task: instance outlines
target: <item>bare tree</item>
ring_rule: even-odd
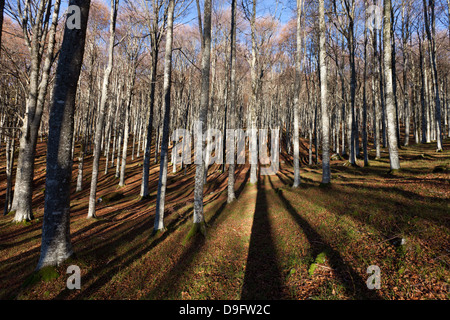
[[[432,76],[432,82],[434,91],[435,103],[435,125],[437,145],[437,152],[442,152],[442,139],[441,116],[441,105],[439,91],[439,83],[436,59],[435,22],[435,0],[428,0],[428,6],[426,0],[423,0],[424,18],[425,28],[430,49],[431,70]]]
[[[170,119],[171,97],[170,98],[171,90],[172,56],[173,36],[173,23],[175,4],[175,0],[169,0],[168,6],[167,17],[165,56],[164,60],[165,64],[164,69],[163,98],[164,96],[163,105],[164,114],[163,127],[163,133],[160,158],[160,167],[155,216],[154,229],[155,233],[164,229],[164,221],[165,195],[167,183],[168,150],[169,136],[169,123]]]
[[[24,12],[19,4],[18,9],[18,16],[23,32],[24,38],[30,52],[31,57],[27,95],[26,110],[22,122],[18,161],[17,165],[16,174],[15,191],[11,210],[15,212],[14,222],[19,222],[33,219],[32,206],[34,167],[37,140],[49,81],[50,73],[55,54],[56,34],[60,6],[61,0],[56,0],[52,14],[50,11],[51,1],[40,1],[35,13],[31,12],[33,7],[29,0],[24,3]],[[46,47],[46,57],[42,66],[43,55]],[[47,46],[43,45],[48,34],[48,41]],[[51,25],[49,29],[45,28],[51,20]]]
[[[230,48],[231,46],[230,55],[230,76],[229,80],[230,84],[230,120],[229,124],[231,129],[233,130],[235,129],[236,119],[236,26],[236,20],[237,0],[232,0],[231,9],[231,39]],[[235,192],[234,188],[235,180],[235,155],[233,151],[233,161],[229,164],[228,171],[228,197],[227,202],[230,203],[235,200]]]
[[[203,132],[206,131],[208,110],[209,109],[210,81],[211,55],[211,0],[205,0],[204,3],[203,29],[201,34],[202,38],[202,49],[201,72],[201,88],[200,103],[197,120],[197,132],[202,135],[197,137],[197,146],[203,145]],[[201,231],[203,235],[206,233],[203,206],[203,191],[205,176],[205,160],[202,156],[201,162],[196,165],[194,195],[194,203],[193,228],[194,232]],[[198,9],[199,21],[201,18],[201,13]],[[199,0],[197,0],[197,7],[199,7]],[[199,26],[203,26],[201,22]]]
[[[392,8],[391,4],[391,0],[384,0],[384,6],[383,10],[384,22],[383,37],[384,50],[383,54],[384,60],[384,73],[386,97],[386,107],[387,121],[390,164],[391,170],[395,170],[400,169],[400,165],[398,153],[398,147],[396,130],[395,111],[392,70],[392,60],[391,26],[391,12]]]
[[[294,132],[293,136],[294,140],[294,180],[293,187],[295,188],[299,186],[300,182],[300,159],[299,155],[300,151],[299,138],[299,120],[301,85],[301,71],[302,49],[302,39],[301,28],[303,0],[297,0],[297,15],[296,20],[297,24],[296,33],[296,52],[295,63],[294,106]]]
[[[324,0],[319,0],[319,60],[320,70],[320,95],[321,101],[322,123],[322,171],[323,169],[322,177],[322,183],[326,184],[330,183],[331,177],[329,147],[329,122],[328,105],[327,68],[325,47],[326,37],[325,15]]]
[[[110,79],[114,63],[114,53],[116,29],[117,12],[119,0],[111,0],[110,23],[110,31],[108,55],[108,63],[104,73],[102,88],[95,133],[92,174],[91,183],[88,214],[87,217],[90,218],[96,217],[95,212],[96,195],[98,176],[100,154],[101,152],[101,142],[106,110],[106,106],[110,84]]]
[[[37,269],[50,265],[57,265],[61,263],[73,254],[70,236],[70,189],[72,173],[72,139],[74,127],[74,115],[77,86],[83,59],[87,24],[90,6],[90,0],[70,0],[69,5],[74,5],[80,7],[80,29],[70,28],[66,26],[57,68],[55,85],[53,91],[53,98],[49,122],[49,134],[47,152],[46,185],[44,217],[42,233],[42,242],[40,256]]]

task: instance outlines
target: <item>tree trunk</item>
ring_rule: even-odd
[[[56,32],[60,6],[60,0],[56,0],[52,17],[52,23],[49,32],[49,37],[47,49],[47,56],[40,76],[41,51],[40,42],[42,35],[42,31],[38,31],[43,21],[44,11],[44,0],[39,4],[39,8],[36,17],[36,23],[33,27],[31,46],[31,59],[30,76],[26,106],[26,112],[21,130],[22,134],[20,140],[19,154],[16,172],[16,179],[14,196],[12,208],[15,212],[14,222],[28,221],[33,219],[32,208],[32,200],[35,156],[37,140],[50,76],[49,77],[54,55],[54,49],[56,42]]]
[[[164,96],[163,105],[164,114],[163,127],[163,138],[162,136],[160,170],[157,195],[155,219],[154,226],[154,232],[156,232],[164,229],[164,221],[165,196],[167,181],[168,151],[170,113],[171,101],[170,97],[171,89],[172,54],[173,34],[173,23],[175,0],[169,0],[168,9],[166,36],[165,58],[163,92]]]
[[[395,107],[392,71],[392,56],[391,35],[390,31],[391,27],[391,0],[384,0],[384,40],[384,66],[386,94],[386,109],[388,128],[388,140],[389,148],[390,166],[391,170],[401,169],[400,168],[398,153],[398,147],[395,117]]]
[[[236,116],[236,20],[237,0],[232,0],[231,9],[231,41],[230,45],[231,49],[230,56],[230,116],[229,125],[230,129],[235,130],[236,122],[235,120]],[[230,203],[234,201],[236,197],[234,188],[235,180],[235,161],[236,157],[233,149],[233,153],[232,155],[233,159],[231,163],[229,163],[228,170],[228,193],[227,202]],[[233,140],[233,144],[235,143]]]
[[[56,74],[52,105],[49,118],[49,133],[47,151],[46,184],[44,217],[42,233],[42,242],[40,256],[37,269],[50,265],[58,265],[73,254],[70,236],[70,188],[72,172],[72,159],[71,155],[74,120],[75,101],[78,81],[83,60],[87,23],[89,14],[90,0],[70,0],[69,5],[77,5],[80,9],[81,29],[75,29],[65,28]]]
[[[91,218],[96,217],[95,212],[96,196],[99,166],[99,162],[101,150],[100,140],[101,140],[106,110],[106,106],[110,84],[110,78],[114,62],[114,48],[117,11],[119,0],[111,0],[110,23],[110,32],[108,56],[108,64],[104,73],[103,83],[97,120],[94,141],[93,163],[91,183],[89,202],[89,206],[87,218]]]
[[[328,96],[327,87],[327,75],[326,54],[325,50],[326,32],[325,21],[324,4],[324,0],[319,0],[319,31],[320,35],[319,44],[319,53],[320,75],[321,111],[322,111],[322,159],[322,183],[326,184],[330,183],[331,176],[330,165],[329,142],[329,119],[327,101]]]
[[[295,71],[294,98],[294,130],[293,137],[294,141],[293,145],[294,149],[294,180],[293,187],[296,188],[300,185],[300,159],[299,152],[300,154],[299,131],[299,117],[301,85],[301,70],[302,48],[301,23],[303,0],[297,0],[297,14],[296,39],[297,43],[296,44]]]
[[[429,0],[429,3],[427,7],[426,0],[423,0],[424,11],[425,21],[425,28],[427,36],[430,49],[431,70],[432,76],[432,82],[434,90],[435,112],[435,123],[434,121],[437,146],[437,152],[442,152],[442,139],[441,116],[441,110],[439,88],[439,82],[436,59],[435,29],[435,0]],[[428,9],[430,16],[428,19]]]
[[[206,130],[209,105],[210,65],[211,67],[211,0],[205,0],[204,5],[204,24],[202,36],[202,42],[201,79],[201,87],[200,106],[197,125],[200,126],[198,133],[198,135]],[[203,198],[204,176],[205,172],[204,168],[206,159],[201,159],[196,166],[194,196],[194,212],[193,216],[194,230],[200,230],[203,234],[205,233],[204,224],[205,223],[203,209]],[[198,141],[197,150],[203,143],[202,136],[197,136]]]

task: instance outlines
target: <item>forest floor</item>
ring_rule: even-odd
[[[73,194],[71,205],[71,237],[76,256],[57,268],[53,268],[40,282],[29,282],[39,257],[45,188],[45,142],[38,145],[33,203],[35,220],[27,223],[12,224],[13,215],[0,216],[0,299],[450,299],[450,210],[450,139],[445,139],[443,153],[435,153],[435,143],[402,147],[400,151],[401,171],[390,174],[387,150],[383,149],[382,159],[374,160],[374,151],[370,151],[370,166],[364,168],[360,159],[357,167],[350,167],[345,160],[332,161],[332,186],[321,186],[321,165],[307,166],[307,151],[302,149],[301,186],[296,189],[291,188],[293,178],[292,159],[282,154],[280,171],[275,176],[261,176],[257,185],[249,184],[249,166],[237,166],[236,187],[239,199],[227,205],[227,174],[214,167],[210,169],[205,191],[206,238],[200,235],[185,241],[192,224],[194,165],[173,175],[169,169],[165,219],[166,231],[152,237],[159,164],[151,163],[151,196],[143,201],[139,197],[142,156],[128,161],[126,186],[119,189],[114,167],[100,175],[97,194],[103,201],[97,204],[97,219],[86,219],[88,203],[92,156],[86,158],[83,191]],[[78,265],[81,269],[81,290],[68,290],[66,269],[69,265]],[[368,266],[379,266],[381,285],[379,290],[369,290],[366,283],[369,277]],[[3,153],[0,157],[0,205],[3,209],[6,182]],[[77,166],[75,161],[73,171],[73,185],[76,181]],[[405,244],[396,243],[402,238]]]

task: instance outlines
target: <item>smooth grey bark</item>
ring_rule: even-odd
[[[328,97],[327,76],[326,51],[325,47],[326,35],[325,17],[324,8],[324,0],[319,0],[319,53],[320,75],[320,93],[321,101],[322,123],[322,184],[329,184],[331,179],[329,145],[329,118],[327,101]]]
[[[409,67],[409,53],[407,49],[407,44],[410,33],[409,25],[410,23],[410,16],[407,8],[404,2],[402,2],[402,36],[403,58],[403,76],[404,100],[405,126],[405,135],[404,146],[409,146],[410,126],[411,119],[410,117],[411,113],[409,103],[409,91],[410,87],[409,82],[407,76],[407,71]]]
[[[427,136],[428,138],[427,131],[427,123],[426,110],[425,89],[426,83],[425,72],[424,70],[426,66],[425,65],[424,55],[422,51],[423,50],[422,45],[422,41],[420,36],[418,33],[419,53],[419,64],[421,80],[420,98],[421,102],[421,132],[422,130],[421,141],[423,143],[427,143]]]
[[[154,20],[152,28],[151,37],[151,55],[152,61],[151,68],[149,102],[149,109],[147,129],[147,134],[146,141],[143,164],[143,169],[141,187],[140,196],[144,198],[149,195],[149,183],[150,163],[151,153],[150,155],[151,148],[153,128],[156,84],[157,68],[158,62],[159,46],[162,33],[158,33],[157,23],[158,19],[159,10],[155,7],[155,1],[154,4]]]
[[[426,0],[423,0],[424,13],[425,23],[425,28],[427,36],[430,49],[431,70],[432,76],[432,83],[434,91],[435,115],[435,119],[434,123],[437,145],[437,152],[442,152],[442,139],[441,116],[441,106],[439,90],[439,83],[437,67],[436,58],[435,27],[435,0],[429,0],[427,5]]]
[[[129,81],[128,80],[127,94],[126,109],[124,123],[124,130],[122,152],[121,163],[119,181],[119,186],[121,187],[125,186],[125,174],[127,157],[130,126],[130,122],[131,108],[133,92],[134,87],[136,78],[136,71],[138,60],[137,53],[132,59],[131,64],[132,62],[132,68]]]
[[[367,66],[367,46],[368,42],[367,33],[367,19],[365,19],[364,30],[364,59],[363,80],[363,111],[362,109],[363,115],[362,132],[363,138],[362,136],[363,144],[363,154],[364,166],[369,166],[368,155],[368,146],[367,123],[367,105],[366,88]],[[365,3],[367,7],[367,2],[365,2]]]
[[[161,156],[160,167],[160,171],[158,185],[156,204],[156,209],[154,225],[154,232],[164,230],[164,219],[165,195],[167,183],[168,149],[171,100],[170,96],[171,90],[172,55],[173,35],[173,24],[175,0],[169,0],[168,6],[167,21],[166,35],[165,58],[163,90],[163,108],[164,112],[163,131],[160,158]]]
[[[65,28],[56,74],[55,85],[53,91],[53,97],[49,120],[49,133],[47,151],[46,184],[44,218],[42,230],[42,244],[37,269],[50,265],[58,265],[72,255],[73,251],[70,236],[70,190],[72,171],[72,159],[71,155],[74,124],[75,103],[78,81],[83,60],[87,23],[89,14],[90,0],[70,0],[69,5],[77,5],[80,9],[80,29],[73,29]]]
[[[380,90],[379,92],[380,96],[381,108],[381,123],[382,145],[384,149],[387,145],[387,141],[386,136],[387,138],[386,117],[386,99],[384,85],[385,85],[384,76],[383,60],[382,39],[382,32],[383,31],[379,30],[379,40],[380,44],[379,45],[380,51],[379,49],[380,54],[378,55],[379,59],[379,64],[378,62],[379,70],[379,86]]]
[[[373,53],[372,64],[372,95],[373,117],[374,144],[376,151],[376,159],[381,159],[381,144],[380,127],[381,115],[379,99],[383,99],[381,97],[377,98],[377,88],[376,83],[377,81],[376,76],[380,77],[379,70],[377,67],[378,60],[377,41],[377,37],[376,32],[374,29],[372,32]]]
[[[251,59],[250,63],[251,75],[251,89],[252,87],[249,115],[249,124],[246,130],[250,129],[249,135],[250,141],[249,145],[251,162],[250,175],[250,184],[257,184],[257,163],[258,155],[257,129],[257,117],[256,110],[258,102],[259,88],[257,71],[258,63],[258,50],[257,46],[256,23],[256,12],[257,0],[252,0],[252,12],[250,21],[251,31]]]
[[[235,129],[236,121],[235,122],[236,114],[236,20],[237,0],[232,0],[231,7],[231,27],[230,34],[231,32],[230,55],[230,118],[229,123],[230,129]],[[235,180],[235,160],[236,158],[233,150],[233,161],[229,164],[228,169],[228,175],[227,202],[230,203],[234,201],[236,197],[234,188]]]
[[[5,147],[6,167],[5,169],[6,173],[6,178],[7,182],[5,194],[4,215],[5,215],[9,212],[11,204],[12,182],[12,172],[14,160],[15,140],[15,131],[11,129],[8,129],[8,133],[6,135],[7,142]],[[10,120],[10,124],[8,127],[12,125]]]
[[[204,14],[202,36],[202,47],[201,70],[201,84],[200,107],[198,113],[198,120],[197,124],[201,127],[202,133],[206,130],[209,105],[210,83],[211,53],[211,0],[204,0]],[[204,227],[203,194],[205,167],[205,159],[202,158],[200,163],[196,165],[194,195],[194,209],[193,218],[194,228],[200,227],[200,232],[205,233]],[[202,136],[198,136],[198,145],[203,145],[203,133]],[[199,20],[202,14],[199,11]]]
[[[96,196],[99,169],[99,164],[101,149],[100,141],[101,141],[104,124],[108,95],[110,84],[110,79],[114,63],[114,50],[116,30],[117,11],[119,3],[119,0],[111,0],[110,23],[110,31],[108,55],[108,63],[104,73],[101,95],[94,138],[94,146],[92,172],[90,191],[88,213],[87,218],[96,218],[95,212]]]
[[[400,132],[399,111],[397,95],[397,83],[396,60],[396,45],[394,28],[395,26],[395,19],[394,10],[392,7],[392,1],[391,3],[391,22],[390,26],[391,40],[391,51],[392,59],[391,57],[392,69],[391,68],[392,73],[393,97],[394,98],[395,112],[396,132],[398,147],[399,148],[401,147],[400,142],[401,141],[400,136]]]
[[[35,157],[37,140],[47,92],[51,68],[55,54],[54,50],[56,42],[56,32],[61,0],[57,0],[54,5],[53,12],[51,16],[51,24],[48,34],[47,54],[43,66],[41,66],[42,56],[44,48],[39,45],[44,32],[40,29],[42,24],[49,19],[50,11],[50,7],[45,8],[46,4],[43,0],[39,4],[32,29],[31,40],[28,37],[28,32],[26,29],[26,22],[24,22],[25,27],[24,34],[25,38],[29,40],[29,45],[31,57],[31,63],[26,105],[26,111],[21,129],[22,134],[19,141],[19,153],[16,172],[16,178],[14,196],[11,210],[15,211],[14,222],[28,221],[33,219],[32,208],[32,201]]]
[[[384,6],[383,10],[384,20],[384,28],[383,32],[384,50],[383,54],[384,60],[384,67],[386,94],[386,107],[388,134],[390,166],[391,170],[395,170],[400,169],[400,164],[398,154],[398,145],[396,129],[395,112],[395,107],[392,72],[392,57],[391,32],[390,34],[391,26],[391,12],[392,8],[391,4],[391,0],[384,0]]]
[[[297,0],[297,6],[296,29],[296,44],[295,67],[294,102],[294,108],[293,112],[294,118],[294,124],[293,122],[294,130],[293,137],[294,141],[293,145],[294,149],[294,177],[293,188],[297,188],[300,184],[300,161],[299,124],[299,117],[301,85],[301,70],[302,48],[302,44],[301,23],[303,0]]]

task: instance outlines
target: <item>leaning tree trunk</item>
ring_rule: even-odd
[[[58,265],[73,254],[70,236],[70,191],[72,172],[72,142],[76,93],[84,52],[87,23],[89,14],[90,0],[71,0],[68,5],[77,5],[80,9],[80,29],[73,29],[65,28],[56,74],[52,105],[49,118],[49,133],[47,151],[46,184],[44,218],[42,232],[42,242],[40,256],[37,269],[50,265]]]
[[[391,27],[391,0],[384,0],[384,28],[383,32],[384,37],[383,42],[384,40],[384,67],[386,94],[386,106],[388,137],[390,164],[391,171],[392,170],[400,169],[400,166],[398,152],[398,145],[396,129],[395,107],[392,71],[392,54],[391,35],[390,31]]]

